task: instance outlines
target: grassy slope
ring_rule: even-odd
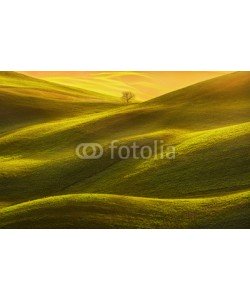
[[[249,180],[250,176],[250,160],[248,155],[250,144],[250,123],[243,123],[245,124],[231,126],[216,130],[211,132],[210,130],[202,132],[183,135],[181,142],[176,145],[176,158],[173,162],[167,159],[132,160],[125,160],[112,165],[101,173],[93,176],[82,183],[80,182],[69,190],[73,192],[84,189],[85,192],[96,192],[113,193],[143,196],[160,197],[188,197],[210,195],[208,194],[228,193],[235,191],[245,190],[250,188]]]
[[[6,90],[14,91],[16,90],[17,94],[22,94],[26,96],[30,95],[34,95],[36,97],[41,95],[46,97],[43,98],[65,100],[77,100],[82,101],[83,98],[87,99],[96,100],[108,101],[117,100],[118,99],[109,95],[91,91],[80,88],[59,84],[36,78],[25,75],[20,73],[9,71],[5,72],[1,71],[0,74],[1,90]]]
[[[11,128],[21,127],[28,124],[32,124],[65,117],[70,117],[84,113],[91,113],[106,110],[116,106],[120,102],[114,97],[76,88],[61,85],[34,78],[14,72],[0,72],[0,104],[1,108],[0,113],[0,131],[6,131]]]
[[[249,159],[246,154],[249,148],[249,123],[247,122],[249,113],[248,88],[248,81],[249,73],[238,73],[211,80],[165,96],[145,104],[119,108],[111,111],[86,116],[82,115],[69,119],[64,119],[26,127],[13,133],[7,134],[0,139],[0,150],[2,154],[1,171],[3,184],[0,188],[2,200],[7,201],[18,198],[24,200],[69,192],[79,193],[83,192],[125,194],[141,196],[164,197],[171,197],[196,196],[205,194],[226,193],[236,190],[243,190],[249,187]],[[82,142],[98,142],[108,145],[112,139],[118,139],[123,143],[128,144],[134,140],[146,145],[155,139],[164,139],[167,143],[176,145],[177,157],[173,163],[167,160],[156,161],[152,159],[148,161],[131,159],[126,161],[110,160],[108,151],[102,160],[94,161],[81,161],[75,155],[75,146]],[[228,96],[224,98],[220,97],[220,104],[215,108],[209,104],[213,101],[211,90],[215,92],[215,100],[218,95],[217,80],[223,88],[223,93]],[[188,106],[187,101],[183,95],[189,95],[194,100]],[[230,85],[228,81],[235,82],[235,76],[239,81],[237,85]]]
[[[179,200],[145,198],[111,195],[85,194],[79,194],[47,198],[28,202],[5,208],[0,211],[0,228],[249,228],[250,224],[249,214],[250,212],[250,205],[249,192],[234,194],[227,197],[217,197],[198,199],[177,199]]]
[[[124,90],[129,90],[135,93],[137,101],[144,101],[166,93],[195,83],[204,80],[224,74],[228,73],[230,72],[184,72],[162,71],[158,72],[150,71],[93,71],[83,72],[79,71],[67,72],[40,72],[34,71],[36,72],[24,72],[25,74],[55,82],[82,88],[82,87],[102,93],[112,95],[119,97]]]
[[[25,126],[21,129],[0,136],[0,200],[3,206],[13,203],[54,195],[88,193],[106,193],[149,197],[176,198],[176,204],[183,197],[196,197],[218,195],[227,195],[224,199],[229,198],[231,193],[248,190],[250,174],[248,153],[250,147],[249,143],[250,127],[249,118],[250,76],[249,72],[240,72],[207,81],[166,95],[139,105],[132,105],[92,114],[80,114],[71,118],[50,121],[43,124],[29,125]],[[99,142],[107,146],[114,139],[119,139],[120,143],[128,144],[135,140],[142,145],[151,143],[155,139],[164,139],[167,143],[176,145],[177,153],[176,160],[172,162],[165,160],[111,160],[106,147],[103,159],[96,161],[79,160],[75,155],[75,146],[82,142]]]

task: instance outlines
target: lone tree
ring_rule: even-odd
[[[126,91],[122,92],[122,100],[126,102],[128,105],[130,101],[135,98],[135,95],[130,91]]]

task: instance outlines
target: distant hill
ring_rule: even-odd
[[[32,72],[23,72],[26,74],[39,78],[62,84],[70,85],[74,87],[82,88],[95,91],[106,94],[112,95],[116,97],[120,97],[123,91],[126,90],[132,91],[136,96],[136,101],[143,101],[151,99],[155,97],[181,88],[198,82],[229,73],[230,72],[218,72],[206,71],[200,72],[156,71],[158,72],[150,71],[70,71],[66,71],[62,72],[58,71],[51,72],[41,71],[34,71]]]
[[[0,130],[6,127],[14,126],[18,126],[18,124],[29,123],[40,121],[50,120],[56,118],[71,116],[79,114],[99,111],[116,106],[121,104],[121,101],[112,96],[104,95],[94,92],[72,87],[69,87],[24,75],[16,72],[0,72],[0,103],[1,107],[0,114]]]

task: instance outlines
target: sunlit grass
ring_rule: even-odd
[[[229,196],[192,199],[160,199],[136,197],[132,197],[120,195],[86,194],[72,194],[46,198],[23,203],[5,208],[0,211],[0,227],[17,228],[122,228],[230,228],[248,228],[250,224],[249,216],[250,210],[250,205],[249,192],[233,194]]]
[[[0,130],[0,208],[6,207],[0,212],[0,226],[4,226],[79,227],[199,227],[245,227],[249,226],[247,215],[249,211],[249,194],[250,162],[248,153],[250,148],[249,97],[248,74],[231,74],[225,77],[189,87],[144,103],[127,105],[120,103],[110,105],[114,98],[102,99],[103,95],[92,101],[88,91],[72,90],[42,81],[37,81],[18,74],[8,72],[0,75],[0,100],[2,105]],[[117,140],[117,145],[131,145],[134,141],[141,146],[152,145],[156,140],[175,147],[177,157],[173,160],[161,159],[161,148],[156,156],[148,159],[111,159],[109,146],[113,140]],[[85,142],[98,142],[104,147],[104,154],[100,160],[80,160],[75,153],[76,145]],[[103,74],[98,80],[108,83],[119,75],[109,76]],[[37,99],[28,96],[35,94]],[[73,101],[74,94],[78,100]]]

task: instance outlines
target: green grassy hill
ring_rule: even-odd
[[[249,211],[250,165],[249,155],[250,143],[250,72],[237,72],[202,82],[143,103],[124,106],[119,106],[116,99],[110,98],[101,99],[103,95],[94,100],[90,97],[58,98],[45,96],[39,100],[42,108],[47,112],[52,102],[54,106],[50,115],[46,120],[38,111],[39,118],[35,118],[32,111],[32,122],[27,122],[26,113],[20,115],[19,106],[26,101],[35,106],[34,98],[27,98],[27,95],[15,95],[17,104],[13,101],[8,115],[20,117],[19,128],[15,128],[15,117],[11,129],[7,128],[0,136],[0,203],[3,208],[0,212],[0,227],[148,227],[193,227],[249,227],[249,220],[246,215]],[[128,145],[135,141],[142,146],[152,144],[154,140],[161,140],[176,147],[176,160],[158,159],[111,159],[108,147],[112,140],[118,140],[119,144]],[[75,154],[75,147],[82,142],[97,142],[104,145],[104,156],[98,160],[80,160]],[[10,105],[11,100],[4,99],[6,91],[0,90],[0,100]],[[71,88],[59,86],[60,92],[71,93]],[[33,86],[28,87],[35,96],[36,80],[31,81]],[[93,108],[89,110],[78,108],[87,104]],[[50,88],[46,85],[45,90],[56,89],[53,83]],[[33,200],[52,196],[45,199]]]
[[[86,113],[92,113],[106,110],[121,104],[117,98],[107,95],[103,95],[98,93],[77,88],[69,87],[39,79],[34,78],[14,72],[0,72],[0,104],[1,108],[0,113],[0,133],[11,128],[17,128],[26,124],[30,124],[74,116]]]
[[[229,195],[228,196],[197,199],[163,199],[145,198],[113,195],[79,194],[53,197],[27,202],[5,208],[0,211],[0,227],[3,228],[249,228],[250,224],[249,214],[250,212],[249,192]]]

